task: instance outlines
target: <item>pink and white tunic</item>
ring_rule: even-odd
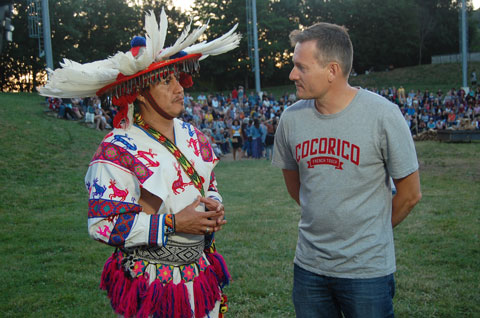
[[[101,288],[106,290],[116,312],[127,317],[135,316],[140,317],[218,317],[222,298],[221,288],[229,282],[229,274],[223,259],[210,244],[211,237],[172,232],[165,221],[168,214],[175,214],[193,202],[200,193],[173,155],[151,135],[139,126],[134,125],[127,130],[116,129],[106,135],[93,157],[85,178],[85,182],[89,195],[88,230],[91,238],[119,248],[106,262],[102,276]],[[204,182],[203,187],[206,196],[221,201],[221,197],[217,190],[213,169],[218,161],[207,139],[199,130],[187,123],[174,119],[175,144],[190,162]],[[160,198],[164,201],[155,215],[144,213],[139,202],[141,187]],[[197,209],[199,213],[206,210],[201,204]]]

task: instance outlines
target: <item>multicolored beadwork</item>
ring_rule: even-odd
[[[151,135],[157,140],[174,156],[181,166],[184,171],[187,175],[192,181],[194,185],[200,192],[203,197],[205,196],[203,186],[203,182],[201,178],[196,171],[192,165],[181,151],[177,147],[174,143],[157,131],[151,127],[145,122],[140,114],[135,114],[135,124],[147,132]]]

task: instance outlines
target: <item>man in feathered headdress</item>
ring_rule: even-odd
[[[159,25],[152,13],[146,15],[146,38],[136,37],[132,42],[132,49],[126,53],[121,52],[105,60],[86,64],[64,61],[61,68],[50,72],[50,78],[45,87],[38,89],[43,96],[65,97],[110,96],[119,111],[114,120],[115,129],[106,135],[90,163],[85,182],[89,195],[88,228],[92,238],[117,248],[105,264],[101,279],[101,288],[106,290],[116,313],[128,317],[222,317],[226,309],[226,299],[221,289],[229,282],[230,276],[223,258],[216,251],[213,236],[225,223],[222,199],[217,190],[213,169],[218,160],[205,136],[194,127],[176,118],[183,110],[183,87],[192,86],[191,74],[199,70],[199,61],[207,56],[224,53],[238,46],[241,36],[234,33],[236,26],[225,35],[213,41],[194,44],[206,28],[206,24],[190,33],[190,24],[172,47],[163,48],[167,29],[167,17],[162,9]],[[134,104],[139,109],[134,113]]]

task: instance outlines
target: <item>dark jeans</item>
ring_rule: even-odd
[[[369,279],[349,279],[330,277],[314,274],[294,264],[294,275],[293,298],[297,318],[341,318],[343,312],[343,317],[348,318],[377,318],[394,317],[393,304],[393,299],[395,291],[395,284],[393,274],[381,277]]]

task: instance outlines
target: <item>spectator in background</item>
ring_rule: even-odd
[[[262,131],[260,127],[260,123],[259,119],[255,119],[254,122],[253,127],[252,125],[250,129],[251,133],[252,143],[251,148],[252,146],[252,157],[256,159],[257,159],[261,158],[262,154]]]
[[[238,91],[238,101],[241,106],[244,102],[244,90],[243,86],[239,86]]]
[[[447,125],[447,127],[451,127],[455,125],[456,125],[456,114],[452,111],[451,110],[448,114]]]
[[[236,154],[238,151],[240,160],[242,157],[242,147],[243,143],[242,132],[242,128],[238,119],[235,119],[232,124],[231,129],[231,134],[230,132],[232,145],[233,151],[232,149],[233,155],[233,160],[236,160]]]
[[[197,100],[201,105],[205,105],[207,103],[207,99],[204,93],[200,93],[197,98]]]
[[[101,106],[97,106],[95,110],[94,122],[96,130],[103,130],[111,128],[111,127],[108,123],[108,122],[111,118],[109,116],[103,109]]]
[[[238,92],[236,88],[234,87],[231,93],[232,102],[234,103],[238,103]]]
[[[441,120],[437,120],[436,124],[436,128],[437,130],[441,130],[446,129],[445,121]]]
[[[194,103],[193,110],[193,117],[196,124],[197,125],[199,125],[201,121],[202,121],[204,117],[200,103]]]
[[[185,93],[184,98],[184,105],[185,107],[190,106],[192,106],[193,99],[191,95],[189,94],[191,93]]]
[[[221,129],[221,133],[223,133],[223,136],[225,140],[225,151],[226,153],[230,153],[231,151],[231,137],[230,130],[228,129]]]
[[[220,107],[220,103],[217,98],[218,97],[213,97],[211,102],[211,106],[215,109],[218,109]]]
[[[292,104],[296,101],[296,97],[295,93],[291,93],[288,98],[288,101]]]
[[[68,120],[77,120],[79,119],[73,110],[72,104],[70,98],[64,98],[66,99],[62,99],[62,103],[60,105],[58,114],[58,118],[60,118]]]
[[[212,127],[213,121],[213,113],[211,109],[208,109],[206,114],[204,115],[205,121],[208,127]]]
[[[74,113],[76,117],[76,119],[81,119],[84,117],[84,113],[82,112],[81,105],[81,99],[77,98],[72,98],[71,101],[72,110]]]
[[[273,153],[274,137],[276,130],[277,123],[277,119],[275,117],[271,119],[270,119],[265,122],[266,126],[265,151],[266,160],[271,160]]]
[[[473,114],[475,117],[480,115],[480,103],[477,102],[473,110]]]
[[[242,126],[242,135],[244,143],[242,148],[244,155],[244,157],[249,158],[252,156],[252,137],[251,133],[252,133],[251,129],[253,124],[253,120],[246,119],[243,123]]]
[[[258,95],[257,97],[253,91],[251,91],[248,98],[248,103],[250,106],[254,106],[258,104]]]
[[[216,156],[219,158],[223,156],[223,154],[220,147],[219,146],[214,140],[211,130],[207,128],[204,128],[202,131],[207,138],[212,147],[213,150]]]
[[[223,128],[217,129],[213,128],[212,131],[212,137],[214,142],[219,146],[222,153],[223,154],[224,154],[228,153],[227,142],[224,135],[224,131]]]
[[[48,97],[47,100],[49,109],[53,111],[58,111],[62,102],[63,101],[59,98],[53,97]]]

